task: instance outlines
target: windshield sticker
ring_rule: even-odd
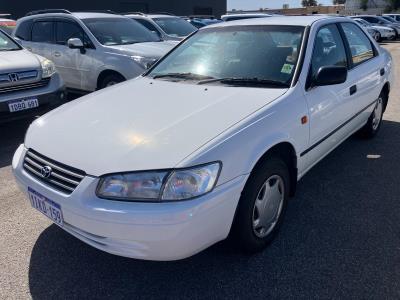
[[[281,73],[287,74],[291,74],[293,70],[294,66],[295,65],[289,64],[284,64],[281,70]]]

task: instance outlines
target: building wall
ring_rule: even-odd
[[[250,11],[232,11],[229,13],[263,13],[289,15],[297,15],[320,14],[343,14],[344,12],[344,5],[334,5],[330,6],[314,6],[308,7],[290,8],[286,8],[284,7],[280,9],[266,9]]]
[[[369,0],[368,5],[368,9],[366,10],[362,10],[361,7],[361,0],[347,0],[345,6],[346,15],[347,14],[351,15],[356,14],[381,14],[384,12],[385,8],[388,4],[386,0]]]
[[[27,1],[19,0],[1,0],[0,13],[11,13],[12,17],[17,18],[24,16],[29,11],[41,9],[60,8],[67,9],[71,11],[98,10],[111,10],[117,12],[131,12],[135,11],[148,12],[166,12],[178,15],[210,14],[218,17],[225,13],[227,9],[227,0],[139,0],[116,0],[112,1],[108,0],[31,0]]]

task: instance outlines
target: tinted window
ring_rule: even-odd
[[[88,28],[100,43],[104,45],[122,45],[138,43],[149,42],[153,42],[160,41],[159,37],[153,34],[143,26],[137,22],[131,19],[125,18],[99,18],[97,19],[84,19],[83,21]]]
[[[29,41],[30,41],[31,37],[31,34],[32,20],[27,20],[22,22],[21,22],[17,28],[15,34],[16,37],[22,40]]]
[[[72,38],[78,38],[83,42],[84,38],[84,34],[82,29],[78,24],[70,22],[57,22],[56,37],[56,43],[66,45],[68,40]]]
[[[347,61],[345,49],[342,38],[336,25],[329,25],[321,28],[318,33],[316,37],[312,59],[311,66],[312,71],[312,75],[314,78],[319,69],[324,66],[347,66]]]
[[[41,22],[36,22],[33,24],[32,31],[32,41],[34,42],[38,42],[51,43],[54,41],[53,36],[53,22],[47,21],[39,21]]]
[[[365,61],[374,57],[374,52],[373,47],[371,42],[364,32],[360,28],[354,24],[348,23],[343,23],[342,26],[344,32],[349,44],[351,52],[353,64],[357,65]]]
[[[187,21],[183,19],[179,18],[165,17],[167,18],[155,18],[153,19],[162,29],[165,33],[171,36],[179,37],[183,37],[188,35],[197,30],[197,28],[195,27]]]
[[[148,21],[143,19],[133,19],[138,22],[142,25],[144,26],[149,30],[153,32],[158,32],[158,31],[155,26]]]
[[[154,68],[149,75],[151,76],[181,73],[193,74],[200,78],[239,78],[244,79],[255,78],[276,83],[270,86],[282,86],[290,84],[294,73],[298,58],[304,27],[298,26],[271,26],[234,26],[215,29],[213,28],[204,29],[198,32],[177,48]]]

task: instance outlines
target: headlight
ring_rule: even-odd
[[[131,56],[132,59],[143,67],[143,68],[148,69],[159,59],[154,58],[150,58],[139,56]]]
[[[55,66],[53,62],[47,59],[46,59],[41,62],[42,72],[42,78],[47,78],[52,76],[56,71]]]
[[[117,174],[106,176],[100,180],[97,191],[97,196],[108,199],[113,199],[131,201],[168,201],[185,200],[200,196],[212,191],[216,184],[221,167],[219,162],[209,164],[185,169],[180,169],[169,171],[140,172],[123,174]]]

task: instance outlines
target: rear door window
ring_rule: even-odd
[[[375,53],[374,49],[370,40],[367,36],[359,27],[354,24],[350,23],[342,23],[341,25],[350,48],[352,60],[353,65],[358,65],[374,57]]]
[[[32,29],[32,42],[51,43],[55,42],[54,41],[54,23],[51,21],[40,21],[34,23]]]

